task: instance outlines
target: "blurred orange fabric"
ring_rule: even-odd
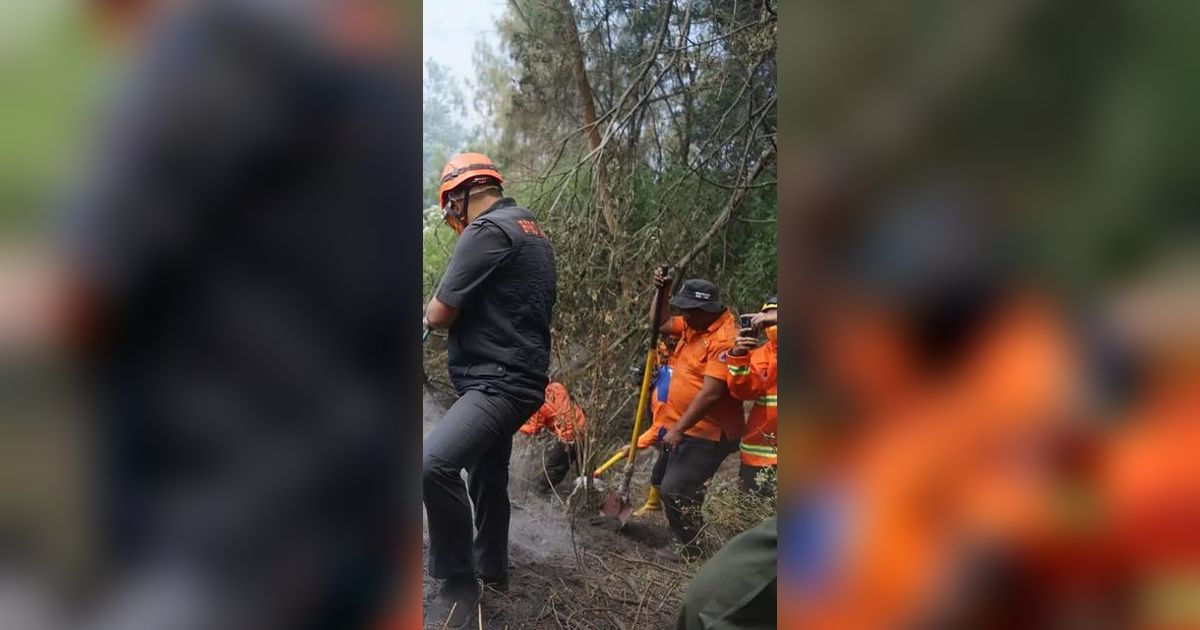
[[[547,430],[561,441],[570,445],[575,441],[577,432],[583,431],[586,421],[586,417],[582,409],[572,401],[566,388],[562,383],[552,381],[547,385],[544,405],[520,427],[519,432],[528,435],[534,435],[543,430]]]
[[[1043,480],[1028,471],[1023,449],[1062,420],[1071,394],[1070,381],[1073,373],[1067,336],[1053,310],[1036,300],[1018,300],[1002,310],[956,372],[937,383],[926,383],[899,396],[889,396],[890,404],[874,408],[872,417],[862,418],[865,433],[849,454],[842,473],[856,510],[836,572],[819,597],[804,601],[789,614],[789,627],[842,629],[905,627],[943,603],[959,545],[970,540],[1011,542],[1020,539],[1037,521],[1043,502]]]

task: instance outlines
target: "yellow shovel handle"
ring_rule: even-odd
[[[593,477],[599,477],[610,468],[623,458],[626,454],[627,447],[623,447],[597,468],[593,473]]]
[[[652,340],[651,347],[647,354],[634,422],[630,445],[627,452],[629,464],[633,462],[637,447],[637,440],[642,431],[642,422],[646,408],[652,373],[654,368],[655,348]]]

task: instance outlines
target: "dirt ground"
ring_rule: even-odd
[[[537,440],[518,434],[514,439],[509,489],[513,507],[510,532],[510,585],[507,593],[487,591],[481,603],[482,628],[623,629],[671,628],[686,585],[698,567],[656,558],[653,550],[671,540],[661,511],[630,522],[618,532],[615,521],[599,516],[598,505],[604,492],[593,492],[585,499],[582,492],[570,501],[575,508],[567,509],[564,501],[573,488],[570,479],[559,485],[559,496],[539,494],[530,480],[540,472]],[[445,400],[426,395],[424,403],[425,432],[440,419]],[[653,457],[647,456],[641,461],[634,485],[635,501],[642,499]],[[425,602],[437,593],[436,581],[425,577]],[[425,619],[426,629],[443,628],[444,619]]]

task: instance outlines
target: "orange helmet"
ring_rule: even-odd
[[[480,153],[462,153],[453,157],[447,162],[442,171],[439,190],[439,206],[446,207],[448,193],[471,180],[482,177],[493,179],[502,186],[504,178],[488,156]]]

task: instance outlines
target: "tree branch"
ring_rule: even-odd
[[[682,270],[701,252],[707,247],[713,238],[729,221],[734,211],[741,203],[748,189],[745,185],[735,188],[714,222],[689,251],[674,264],[676,268]],[[772,160],[776,153],[776,146],[772,144],[760,154],[756,163],[748,176],[742,181],[752,182],[762,173],[768,162]]]

